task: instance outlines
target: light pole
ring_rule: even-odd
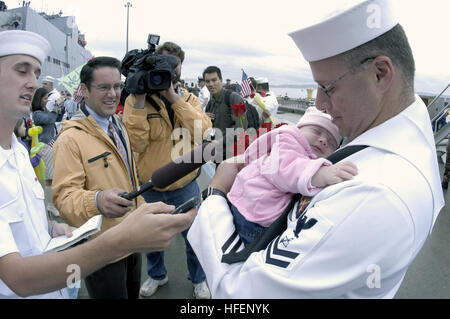
[[[132,7],[132,3],[131,2],[127,2],[127,3],[124,7],[128,8],[127,9],[127,24],[126,41],[126,54],[128,51],[128,42],[129,26],[129,8]]]

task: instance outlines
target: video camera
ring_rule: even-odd
[[[172,80],[175,77],[174,70],[178,65],[178,61],[176,57],[172,55],[162,54],[155,54],[156,47],[159,43],[160,36],[158,35],[149,34],[147,41],[148,45],[148,50],[132,50],[127,53],[122,61],[122,73],[126,78],[125,86],[127,91],[132,94],[138,94],[153,93],[165,90],[170,88]]]

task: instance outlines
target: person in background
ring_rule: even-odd
[[[226,82],[223,86],[224,89],[231,89],[231,81],[230,79],[226,79]]]
[[[47,210],[55,216],[59,216],[59,212],[53,204],[51,200],[51,192],[50,188],[52,183],[54,166],[52,149],[54,141],[57,135],[56,121],[57,122],[61,121],[63,114],[57,113],[58,107],[55,107],[53,111],[49,111],[45,106],[48,102],[48,91],[44,88],[38,88],[34,96],[32,102],[32,116],[34,125],[41,126],[43,130],[39,137],[39,141],[45,143],[45,147],[41,150],[40,154],[44,162],[45,168],[45,183],[43,183],[43,187],[44,187],[47,206]]]
[[[25,121],[22,117],[22,119],[19,119],[15,127],[14,128],[14,133],[17,138],[18,142],[21,143],[27,150],[29,154],[30,152],[30,148],[28,144],[23,141],[23,140],[27,135],[27,131],[25,123]],[[41,157],[40,154],[36,154],[34,157],[30,158],[30,162],[31,162],[33,168],[39,165]]]
[[[252,97],[257,91],[256,92],[257,83],[254,77],[249,77],[251,84],[250,83],[251,94],[245,98],[247,101],[249,103],[254,106],[256,110],[258,113],[259,119],[262,119],[263,115],[263,109],[255,102],[253,97]],[[263,123],[263,121],[260,122]]]
[[[145,183],[150,179],[154,171],[188,152],[202,142],[193,138],[203,137],[204,133],[211,128],[211,122],[208,116],[202,112],[198,98],[180,86],[175,87],[181,75],[181,70],[185,55],[181,47],[172,42],[166,42],[156,48],[156,54],[167,54],[175,56],[179,63],[174,71],[175,76],[169,89],[153,94],[130,95],[126,100],[124,108],[123,122],[128,132],[133,149],[138,155],[138,167],[140,182]],[[146,191],[142,195],[147,203],[162,201],[167,204],[178,206],[200,193],[196,180],[200,170],[196,170],[163,189],[155,188]],[[142,296],[148,297],[154,294],[158,288],[168,282],[168,274],[164,262],[164,251],[147,254],[147,272],[149,277],[141,287],[140,292]],[[186,240],[186,252],[188,271],[188,278],[194,285],[193,297],[201,299],[210,298],[210,292],[205,280],[205,275],[190,245]],[[182,233],[184,239],[187,231]]]
[[[446,150],[446,159],[444,167],[444,171],[441,186],[442,184],[442,188],[446,190],[448,187],[450,179],[450,138],[447,143]]]
[[[43,127],[43,132],[39,136],[39,141],[47,144],[55,137],[57,133],[55,124],[58,118],[62,116],[54,110],[50,112],[46,107],[48,99],[48,91],[44,88],[37,89],[32,101],[32,117],[34,125]]]
[[[74,114],[78,109],[78,105],[74,100],[70,92],[67,91],[66,94],[66,98],[64,102],[64,107],[66,112],[64,118],[62,119],[65,119],[70,120]]]
[[[206,85],[210,93],[210,100],[206,107],[205,112],[211,119],[213,123],[213,127],[220,130],[221,135],[220,138],[223,138],[222,153],[216,147],[216,160],[222,161],[230,156],[230,147],[235,143],[236,131],[238,129],[247,129],[248,125],[247,119],[244,119],[243,124],[244,127],[241,127],[240,119],[233,113],[232,106],[244,102],[243,98],[236,92],[226,89],[222,87],[222,76],[220,68],[216,66],[208,66],[203,72],[202,76],[205,80]],[[217,135],[216,133],[216,139],[219,139]]]
[[[262,118],[261,116],[262,123],[269,123],[271,114],[274,118],[277,114],[277,111],[279,106],[278,101],[274,92],[270,91],[269,81],[266,77],[256,78],[256,91],[261,94],[261,98],[264,103],[266,107],[266,110],[262,112]]]
[[[200,89],[196,83],[192,82],[191,85],[191,87],[189,91],[195,95],[197,97],[199,97]]]
[[[200,90],[199,95],[198,97],[203,111],[205,111],[206,106],[210,98],[210,94],[205,84],[205,81],[203,77],[199,77],[198,79],[198,83]]]
[[[61,97],[61,95],[59,91],[54,87],[54,83],[56,80],[54,77],[50,76],[45,76],[42,81],[42,88],[44,88],[48,93],[48,98],[47,102],[45,106],[48,111],[54,111],[55,105],[57,102]]]
[[[61,121],[63,116],[65,112],[64,107],[64,98],[62,94],[53,86],[56,81],[56,79],[51,76],[45,76],[42,82],[42,87],[48,91],[48,98],[46,106],[45,106],[47,110],[51,112],[54,111],[61,115],[61,117],[57,119],[55,123],[56,131],[59,132],[61,125]]]

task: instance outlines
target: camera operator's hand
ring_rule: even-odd
[[[208,116],[209,116],[212,121],[216,120],[215,119],[215,114],[214,113],[206,112],[204,113]]]
[[[134,108],[141,109],[145,108],[146,94],[137,94],[135,95],[136,99],[135,103]]]
[[[162,96],[163,96],[171,103],[173,104],[181,97],[175,92],[174,87],[172,82],[171,85],[169,89],[165,90],[160,92]]]

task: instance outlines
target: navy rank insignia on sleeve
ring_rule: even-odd
[[[287,268],[301,253],[293,251],[287,249],[289,245],[294,239],[299,237],[300,231],[310,229],[318,222],[315,218],[308,218],[305,213],[306,213],[306,209],[311,201],[311,197],[304,196],[299,200],[297,208],[296,213],[297,222],[293,231],[294,237],[290,237],[287,235],[281,235],[276,238],[269,245],[266,256],[266,263],[274,265],[283,268]]]

